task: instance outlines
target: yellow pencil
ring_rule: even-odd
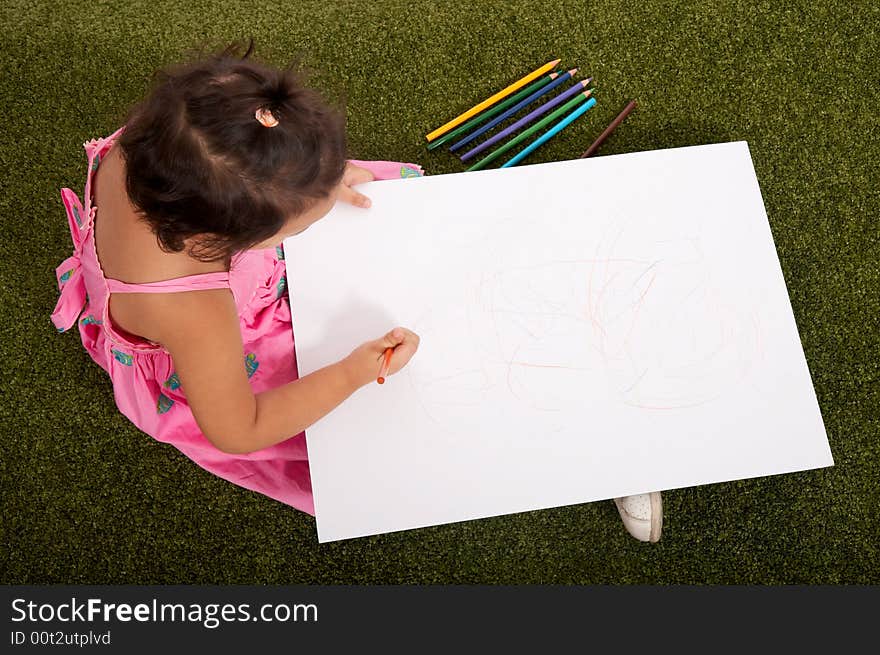
[[[483,110],[554,68],[562,59],[557,59],[546,64],[500,91],[439,128],[426,135],[426,140],[431,141],[449,131]]]

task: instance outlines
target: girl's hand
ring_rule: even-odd
[[[376,380],[383,362],[384,353],[387,348],[393,348],[388,375],[394,374],[401,370],[410,360],[418,348],[420,338],[413,332],[403,327],[396,327],[382,338],[366,342],[354,350],[343,362],[350,378],[359,387]]]
[[[362,183],[372,181],[375,177],[368,169],[354,165],[348,162],[343,176],[339,195],[339,199],[355,206],[366,208],[370,207],[371,203],[370,199],[366,196],[354,190],[352,186]]]

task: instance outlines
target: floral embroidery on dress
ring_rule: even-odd
[[[276,298],[280,298],[283,295],[287,285],[286,282],[286,276],[282,276],[279,280],[277,287],[277,294]]]
[[[249,353],[245,358],[245,367],[247,372],[248,378],[251,378],[258,368],[259,364],[254,353]]]
[[[100,160],[100,154],[96,152],[94,161],[92,165],[92,172],[96,171],[98,167]]]
[[[80,321],[82,325],[86,325],[91,324],[101,325],[103,321],[95,319],[92,315],[88,315],[83,317]]]
[[[281,245],[279,245],[275,247],[276,252],[276,256],[278,260],[285,260],[283,248]]]
[[[127,366],[133,366],[133,359],[131,355],[120,351],[115,349],[111,349],[112,354],[113,352],[114,359]]]
[[[164,383],[163,386],[174,391],[180,387],[180,381],[177,373],[174,371]]]
[[[421,177],[422,175],[419,171],[411,167],[405,165],[401,167],[400,174],[400,178]]]
[[[75,220],[78,226],[82,228],[82,219],[79,212],[79,210],[75,205],[71,208]]]
[[[71,276],[75,269],[70,269],[61,275],[59,279],[59,284],[62,285],[69,280]]]
[[[175,402],[160,392],[158,397],[157,404],[157,411],[159,414],[163,414],[169,410],[174,403]]]

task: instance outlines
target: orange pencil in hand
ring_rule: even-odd
[[[387,375],[390,365],[390,361],[394,348],[386,348],[384,355],[384,359],[378,375],[377,382],[380,384],[384,384],[385,380],[385,376]]]

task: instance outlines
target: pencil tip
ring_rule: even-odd
[[[578,69],[576,68],[574,68],[568,71],[568,73],[572,76],[573,76],[577,73]]]
[[[560,63],[561,61],[561,59],[557,59],[552,62],[552,63],[554,66]]]

